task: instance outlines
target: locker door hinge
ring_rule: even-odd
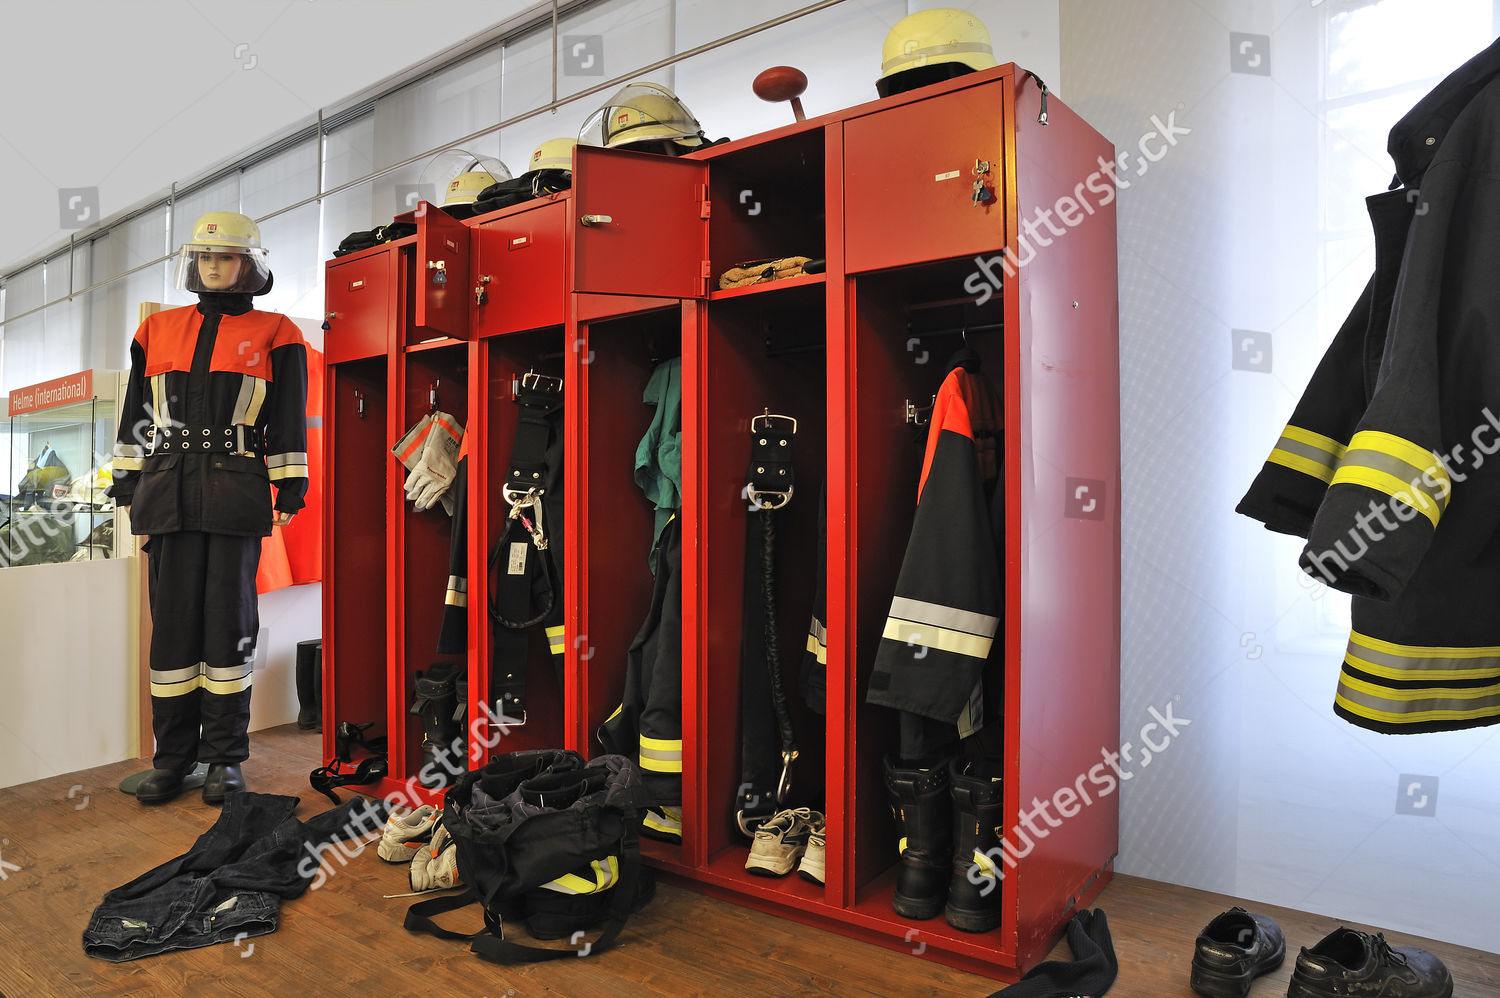
[[[703,260],[701,263],[701,269],[700,276],[706,280],[712,277],[711,261],[707,260]]]
[[[706,198],[700,201],[700,219],[709,219],[711,215],[711,202]]]

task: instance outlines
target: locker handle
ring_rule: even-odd
[[[608,215],[594,214],[585,214],[580,217],[579,221],[583,226],[588,227],[600,224],[607,224],[613,221],[612,217]]]

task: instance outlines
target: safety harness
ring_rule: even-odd
[[[777,632],[776,522],[794,495],[794,475],[791,446],[798,422],[790,416],[772,415],[768,409],[750,421],[750,458],[743,497],[748,500],[741,656],[742,764],[735,822],[744,834],[751,837],[760,824],[785,807],[791,784],[791,770],[798,753],[782,675]]]
[[[562,379],[528,371],[512,395],[518,410],[515,443],[500,493],[509,508],[504,527],[489,556],[490,588],[489,606],[494,642],[491,689],[501,715],[526,723],[526,701],[528,629],[545,621],[561,685],[561,582],[556,568],[561,559],[563,406]]]

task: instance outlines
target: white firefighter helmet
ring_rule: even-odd
[[[984,23],[971,12],[954,8],[933,8],[909,15],[898,22],[887,35],[883,45],[881,75],[876,85],[878,93],[883,97],[970,72],[991,68],[996,65],[990,35]]]
[[[512,178],[511,173],[500,160],[494,157],[474,154],[465,150],[455,148],[438,153],[422,171],[418,183],[423,190],[434,193],[441,198],[442,206],[472,204],[486,187]]]
[[[572,150],[579,142],[573,138],[554,138],[543,141],[532,153],[528,163],[526,173],[532,173],[547,169],[571,171],[572,165]]]
[[[174,287],[192,292],[257,293],[265,288],[270,278],[267,250],[262,247],[260,229],[252,219],[238,212],[214,211],[202,215],[195,223],[189,239],[179,248],[175,270]]]
[[[678,97],[667,87],[654,83],[643,81],[629,84],[621,89],[585,120],[579,134],[579,142],[615,148],[651,141],[668,141],[683,147],[695,147],[703,145],[705,141],[700,124]]]

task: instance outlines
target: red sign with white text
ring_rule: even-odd
[[[14,390],[9,394],[9,416],[15,416],[88,400],[92,397],[92,370],[87,370],[73,375]]]

